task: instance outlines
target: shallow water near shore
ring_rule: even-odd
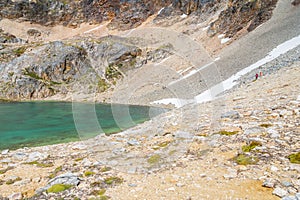
[[[119,132],[146,121],[155,116],[164,112],[164,109],[144,106],[139,106],[111,104],[98,104],[78,103],[56,102],[7,102],[5,103],[0,103],[0,149],[15,149],[25,147],[39,146],[53,144],[75,141],[82,139],[88,139],[100,134],[109,134]]]

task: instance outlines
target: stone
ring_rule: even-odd
[[[258,127],[253,127],[251,128],[247,128],[244,132],[245,135],[247,135],[251,136],[259,134],[265,131],[263,130],[265,129]]]
[[[267,133],[269,133],[271,138],[276,138],[280,137],[280,135],[278,131],[274,129],[271,129],[271,128],[267,130]]]
[[[45,159],[48,157],[48,154],[44,154],[39,152],[34,152],[30,153],[28,157],[27,162],[31,162]]]
[[[75,150],[83,150],[87,149],[87,146],[82,144],[77,144],[73,146],[72,149]]]
[[[27,154],[22,152],[17,152],[13,154],[12,157],[18,160],[24,160],[27,156]]]
[[[297,192],[295,196],[297,200],[300,200],[300,192],[298,194]]]
[[[297,200],[295,196],[286,196],[281,199],[282,200]]]
[[[270,169],[272,172],[277,172],[279,169],[275,166],[271,166]]]
[[[264,187],[273,188],[275,187],[276,182],[277,181],[271,178],[269,178],[264,181],[262,186]]]
[[[281,198],[287,195],[289,193],[287,191],[281,188],[278,187],[276,188],[275,189],[272,194],[273,194]]]
[[[20,193],[14,193],[8,196],[8,198],[10,200],[19,200],[23,199],[22,196],[22,194]]]
[[[282,183],[281,184],[286,187],[290,187],[294,185],[290,182],[286,181],[282,181]]]
[[[226,179],[233,179],[237,177],[237,170],[233,169],[228,169],[228,171],[229,173],[224,175],[223,177]]]
[[[225,113],[222,114],[221,117],[222,118],[239,119],[241,117],[239,112],[232,110],[234,111],[229,111]]]
[[[7,155],[9,151],[9,149],[6,149],[2,151],[1,154],[3,155]]]
[[[63,174],[56,177],[50,180],[46,186],[37,190],[36,189],[36,194],[39,194],[48,189],[52,186],[56,184],[62,184],[69,185],[78,186],[81,180],[74,174],[69,172],[64,174]]]
[[[194,135],[188,132],[182,131],[176,131],[174,134],[174,135],[176,138],[191,139],[195,136]]]
[[[140,144],[137,140],[133,139],[131,140],[130,140],[126,143],[131,146],[136,146]]]
[[[300,4],[300,0],[292,0],[291,3],[293,6],[296,6]],[[297,99],[298,100],[300,100],[300,94]]]

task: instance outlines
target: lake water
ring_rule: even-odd
[[[115,133],[129,128],[146,121],[155,116],[164,112],[164,109],[142,106],[133,106],[112,104],[99,104],[77,103],[55,102],[12,102],[7,103],[0,103],[0,149],[14,149],[23,147],[38,146],[75,141],[82,139],[87,139],[103,133]]]

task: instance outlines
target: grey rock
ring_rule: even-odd
[[[274,129],[268,129],[267,131],[270,135],[271,138],[276,138],[280,137],[280,135],[278,131]]]
[[[297,200],[300,200],[300,192],[295,195],[295,196]]]
[[[276,195],[277,196],[283,198],[281,197],[285,197],[288,193],[287,191],[281,188],[277,187],[277,189],[276,187],[272,194]]]
[[[79,184],[81,180],[75,174],[71,173],[66,173],[61,175],[60,175],[50,180],[46,186],[35,191],[36,194],[40,194],[48,189],[52,186],[56,184],[63,184],[76,186],[79,185]]]
[[[133,183],[129,183],[128,186],[131,187],[137,187],[137,184]]]
[[[11,200],[21,200],[22,198],[22,194],[20,193],[14,193],[10,195],[9,194],[8,199]]]
[[[293,6],[296,6],[300,4],[300,0],[292,0],[291,3]],[[300,99],[299,96],[298,99]]]
[[[248,136],[255,135],[262,133],[264,130],[264,129],[259,127],[254,127],[250,128],[247,128],[244,132],[245,135],[250,135]]]
[[[87,149],[87,146],[82,144],[77,144],[73,146],[72,149],[75,150],[82,150]]]
[[[133,139],[131,140],[130,140],[126,143],[129,144],[131,146],[136,146],[140,144],[137,140]]]
[[[32,152],[34,153],[30,153],[28,157],[27,162],[31,162],[45,159],[48,157],[48,154],[44,154],[39,152]]]
[[[3,155],[7,155],[9,151],[9,149],[6,149],[2,151],[1,154]]]
[[[275,180],[271,178],[267,179],[263,182],[263,187],[274,188],[276,183],[276,180]]]
[[[176,131],[174,134],[175,137],[178,138],[187,139],[191,139],[195,136],[194,135],[188,132],[182,131]]]
[[[290,182],[286,181],[282,181],[282,183],[281,184],[286,187],[290,187],[294,185]]]
[[[297,200],[295,196],[286,196],[281,199],[282,200]]]
[[[229,111],[227,112],[222,114],[221,117],[222,118],[238,119],[241,117],[240,113],[236,111]]]
[[[8,158],[0,160],[0,163],[10,163],[11,161],[11,159]]]
[[[24,160],[27,156],[27,154],[22,152],[17,152],[13,154],[12,157],[18,160]]]

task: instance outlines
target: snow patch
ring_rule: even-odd
[[[186,18],[188,16],[186,14],[182,14],[181,17],[182,18]]]
[[[157,14],[158,15],[163,11],[165,7],[164,7],[160,9]]]
[[[300,35],[298,36],[293,38],[279,45],[270,52],[268,54],[266,57],[260,60],[246,68],[245,68],[222,82],[214,86],[198,95],[193,98],[195,99],[182,99],[174,98],[164,99],[152,102],[151,104],[173,104],[177,108],[181,107],[189,103],[193,103],[194,102],[198,103],[202,103],[210,101],[215,99],[217,95],[218,95],[223,92],[232,88],[237,84],[237,80],[243,76],[244,75],[277,58],[281,55],[295,48],[300,45]],[[204,65],[204,66],[197,70],[196,71],[203,69],[211,65],[214,62]],[[183,78],[181,78],[178,80],[173,82],[177,82]],[[300,94],[297,99],[298,100],[300,100]],[[193,71],[189,73],[194,73]]]
[[[231,40],[231,38],[224,38],[222,39],[221,40],[221,44],[227,43],[227,42]]]
[[[225,35],[223,34],[221,34],[217,36],[219,37],[217,38],[221,39],[225,37]]]
[[[84,34],[89,33],[93,31],[97,30],[103,27],[103,25],[101,25],[99,26],[84,32]]]
[[[210,26],[206,26],[208,27],[205,27],[201,30],[205,31],[208,30]]]

